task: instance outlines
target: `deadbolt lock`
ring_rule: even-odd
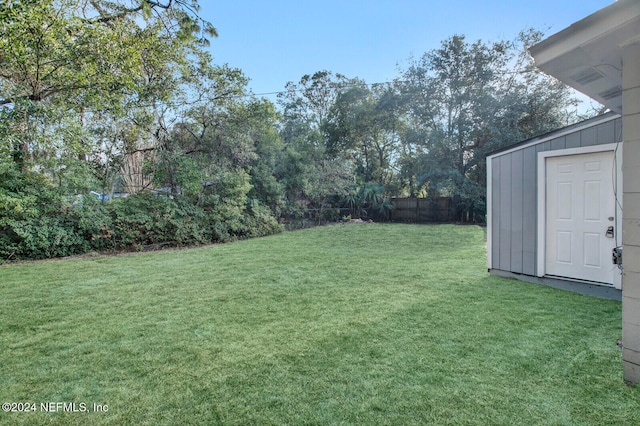
[[[606,231],[606,237],[610,238],[614,238],[614,228],[613,226],[609,226]]]

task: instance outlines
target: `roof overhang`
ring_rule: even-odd
[[[575,23],[530,48],[529,51],[534,58],[536,66],[545,73],[552,76],[601,103],[613,111],[622,113],[622,49],[629,44],[640,42],[640,0],[619,0],[614,3]]]

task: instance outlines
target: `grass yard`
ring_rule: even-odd
[[[615,342],[621,338],[621,304],[491,276],[486,273],[484,230],[478,227],[445,225],[429,226],[366,224],[323,227],[230,244],[193,249],[31,263],[0,267],[0,402],[37,403],[37,412],[0,412],[0,424],[240,424],[422,424],[623,425],[640,424],[640,389],[623,385],[621,354]],[[41,412],[41,402],[86,404],[87,413]],[[94,403],[109,407],[107,412],[92,412]]]

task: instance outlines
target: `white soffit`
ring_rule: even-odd
[[[545,73],[554,77],[601,103],[615,112],[622,113],[622,47],[628,44],[640,41],[640,0],[619,0],[531,47],[529,51],[534,58],[537,67]]]

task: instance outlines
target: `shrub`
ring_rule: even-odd
[[[284,228],[276,219],[272,214],[271,209],[261,203],[257,200],[251,200],[247,210],[242,217],[242,219],[244,230],[243,237],[249,238],[266,236],[282,232]]]
[[[161,245],[178,246],[200,244],[211,242],[203,228],[205,220],[204,211],[184,196],[174,199],[149,193],[145,193],[121,199],[114,200],[108,205],[112,223],[112,231],[116,249],[127,249],[138,250],[150,245]]]
[[[4,162],[0,166],[0,258],[5,259],[38,259],[63,256],[82,253],[88,249],[89,244],[76,231],[74,224],[74,217],[70,214],[71,206],[49,179],[39,173],[20,173],[13,164]]]
[[[37,173],[21,173],[12,163],[0,162],[0,260],[53,258],[85,253],[89,251],[122,250],[140,250],[149,246],[182,246],[231,241],[236,239],[262,236],[282,231],[282,227],[275,219],[270,209],[255,199],[246,205],[246,195],[250,187],[244,175],[229,176],[208,186],[207,190],[196,199],[188,196],[165,197],[149,192],[103,202],[92,196],[66,195],[45,176]]]

